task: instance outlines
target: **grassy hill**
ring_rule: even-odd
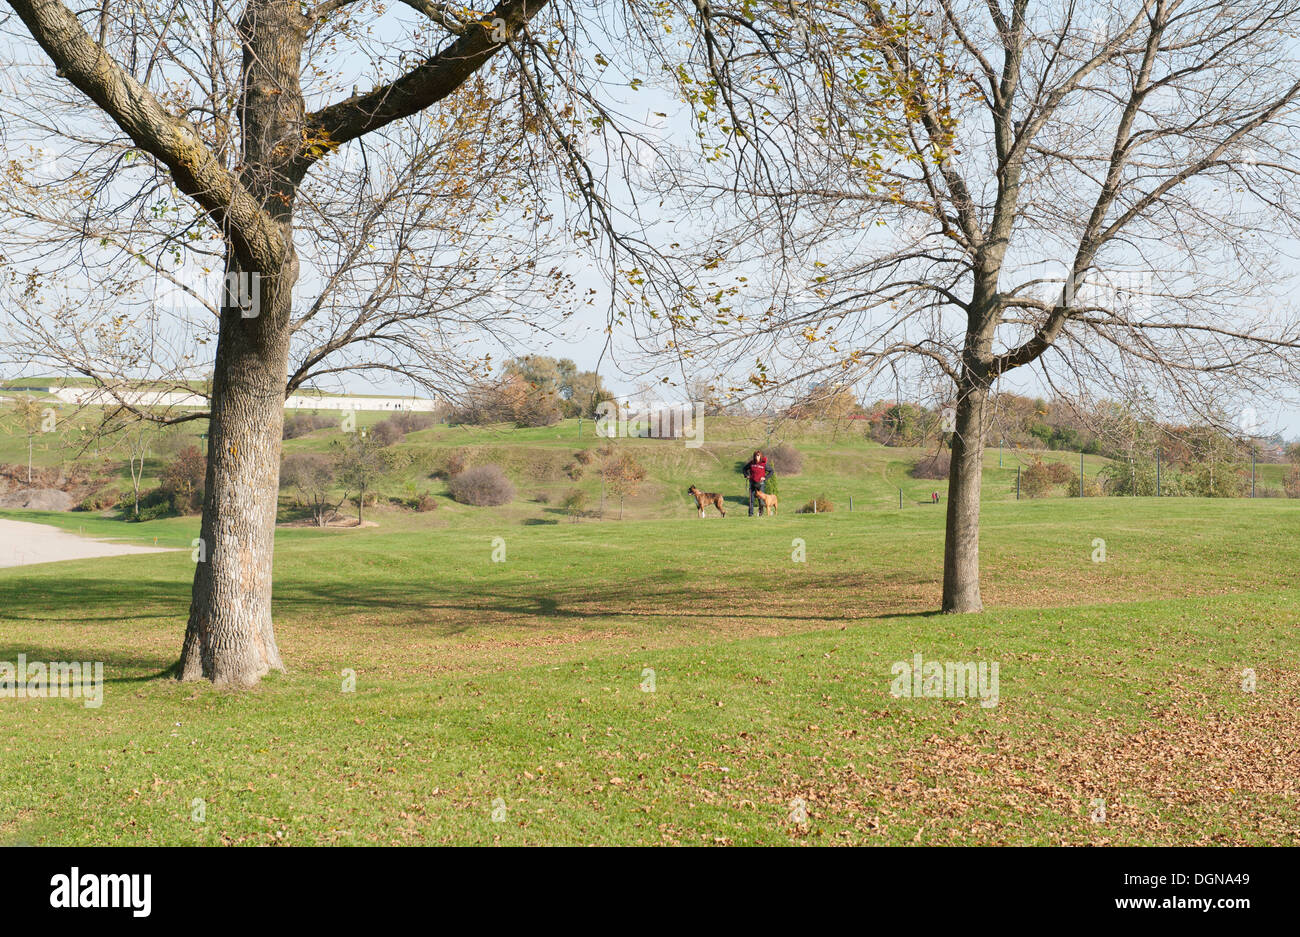
[[[609,444],[634,456],[648,471],[639,492],[621,507],[627,520],[688,516],[695,506],[685,489],[691,484],[720,493],[737,509],[745,503],[745,484],[738,469],[755,448],[771,449],[778,441],[793,444],[804,456],[804,469],[797,477],[782,473],[778,477],[783,508],[791,512],[814,497],[828,497],[838,511],[848,510],[850,497],[855,510],[898,509],[901,490],[904,508],[935,509],[928,503],[931,490],[945,494],[946,482],[911,478],[911,468],[934,450],[883,446],[867,439],[861,423],[821,424],[791,420],[773,425],[756,420],[716,417],[705,419],[702,447],[688,448],[679,440],[597,438],[592,420],[569,420],[545,428],[439,426],[410,434],[391,449],[396,465],[376,487],[381,502],[371,518],[403,527],[409,520],[390,516],[389,501],[409,501],[425,491],[434,496],[439,508],[418,522],[436,528],[484,521],[484,511],[499,523],[554,523],[566,519],[558,502],[575,487],[587,493],[589,511],[600,512],[601,488],[597,450]],[[104,486],[116,491],[130,486],[125,451],[119,443],[95,441],[91,434],[101,415],[95,407],[61,415],[57,431],[34,437],[32,459],[34,466],[86,466],[104,478]],[[517,499],[499,508],[469,508],[451,501],[442,472],[450,462],[499,465],[516,485]],[[1077,473],[1080,456],[1070,452],[992,447],[985,451],[983,495],[986,502],[1015,501],[1016,467],[1027,467],[1034,459],[1062,463]],[[167,445],[156,445],[146,464],[144,489],[155,486],[167,457],[157,453],[189,443],[203,449],[205,424],[196,421],[172,428]],[[9,408],[0,409],[0,463],[27,464],[27,439]],[[328,451],[346,437],[338,425],[333,425],[285,442],[284,452]],[[1280,490],[1288,465],[1258,465],[1260,493]],[[1083,461],[1084,477],[1091,481],[1110,460],[1089,454]],[[358,412],[355,423],[362,430],[390,416],[379,412]],[[604,518],[619,517],[619,504],[606,492]],[[579,451],[586,450],[590,465],[574,467]],[[1064,497],[1064,486],[1056,485],[1050,496]],[[323,413],[331,421],[341,414]]]

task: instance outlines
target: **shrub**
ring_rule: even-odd
[[[124,500],[121,505],[126,519],[134,521],[147,521],[175,515],[179,513],[174,507],[171,495],[160,487],[152,490],[140,497],[138,516],[134,510],[134,494],[128,491]]]
[[[951,458],[950,451],[944,449],[923,458],[914,465],[910,473],[914,478],[935,480],[949,478]]]
[[[1249,479],[1247,473],[1240,467],[1229,464],[1220,463],[1216,465],[1202,464],[1197,471],[1185,477],[1185,482],[1189,492],[1192,496],[1231,498],[1241,497],[1249,493]]]
[[[1053,462],[1047,465],[1047,470],[1049,478],[1052,483],[1057,484],[1073,481],[1077,488],[1077,474],[1066,463],[1060,462]]]
[[[810,500],[795,513],[827,513],[834,510],[834,505],[825,494],[824,494]]]
[[[594,460],[594,456],[591,450],[587,449],[581,449],[574,452],[574,460],[581,465],[588,465]]]
[[[98,512],[112,507],[119,502],[120,498],[118,493],[110,489],[102,489],[86,496],[77,504],[74,510],[79,511]]]
[[[417,512],[429,512],[437,509],[437,503],[433,496],[428,492],[421,492],[416,499],[414,507]]]
[[[571,518],[576,522],[585,511],[588,501],[588,494],[581,489],[573,488],[566,493],[559,504]]]
[[[783,442],[776,445],[767,455],[768,460],[775,474],[786,476],[792,476],[799,475],[803,468],[803,455],[795,447],[788,443]]]
[[[287,439],[299,438],[317,430],[334,425],[335,421],[329,417],[313,414],[297,414],[285,417],[282,438]]]
[[[202,507],[206,473],[206,459],[196,446],[190,445],[181,449],[173,459],[163,469],[159,488],[174,514],[189,514],[198,513]]]
[[[426,460],[426,464],[432,463],[437,465],[430,473],[430,477],[448,479],[463,472],[468,467],[468,460],[463,450],[456,450],[437,458],[431,450]]]
[[[376,445],[382,448],[390,446],[402,441],[404,437],[404,432],[393,419],[389,418],[374,424],[368,431],[369,435]]]
[[[564,473],[571,479],[575,481],[580,480],[584,474],[584,464],[575,461],[567,464],[563,467]]]
[[[539,491],[534,494],[533,500],[537,503],[545,505],[549,504],[551,500],[551,493],[544,491]]]
[[[336,483],[337,461],[322,453],[291,453],[285,456],[280,473],[280,486],[297,490],[299,503],[310,507],[313,521],[317,526],[325,526],[330,516],[334,514],[339,504],[331,501],[331,492]]]
[[[1106,465],[1098,472],[1098,479],[1103,485],[1106,493],[1113,496],[1130,496],[1135,495],[1143,497],[1154,496],[1156,486],[1156,467],[1154,462],[1138,461],[1132,464],[1116,462]],[[1162,483],[1165,494],[1185,494],[1182,479],[1176,479],[1173,472],[1166,469],[1163,474]]]
[[[1292,467],[1284,482],[1284,489],[1288,498],[1300,498],[1300,465]]]
[[[1102,497],[1105,493],[1100,483],[1096,480],[1089,480],[1085,478],[1084,483],[1084,497]],[[1078,479],[1075,475],[1066,486],[1066,494],[1070,497],[1079,497],[1079,490]]]
[[[395,414],[387,420],[404,434],[416,432],[431,428],[436,424],[435,414],[427,412],[402,411]]]
[[[515,498],[515,488],[499,466],[492,464],[470,467],[447,481],[450,492],[455,501],[474,506],[496,506],[508,503]]]
[[[1024,495],[1031,498],[1041,497],[1048,494],[1053,484],[1048,467],[1038,459],[1022,472],[1021,481],[1021,490]]]

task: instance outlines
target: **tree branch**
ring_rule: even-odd
[[[500,0],[490,13],[467,29],[449,45],[390,83],[330,105],[305,117],[305,135],[308,140],[330,147],[335,147],[423,110],[453,93],[546,6],[549,0]],[[300,175],[324,153],[318,144],[299,156],[295,167]],[[416,1],[410,5],[417,9],[430,5]]]
[[[63,76],[98,105],[137,146],[167,166],[179,189],[197,202],[210,217],[230,235],[235,251],[251,269],[276,269],[286,249],[277,227],[235,175],[220,164],[192,124],[167,112],[153,94],[126,71],[107,51],[87,34],[74,14],[58,0],[6,0]]]

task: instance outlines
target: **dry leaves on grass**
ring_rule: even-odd
[[[825,755],[803,760],[784,759],[782,785],[762,798],[778,810],[799,798],[815,821],[849,839],[994,844],[1041,841],[1075,845],[1123,843],[1217,845],[1300,842],[1300,717],[1300,675],[1291,673],[1269,693],[1249,697],[1239,711],[1225,711],[1183,690],[1135,732],[1109,717],[1085,733],[1057,730],[1026,739],[983,728],[952,738],[932,733],[920,744],[873,764],[845,764]],[[1098,801],[1105,805],[1104,821],[1093,822]],[[806,832],[790,824],[790,836],[802,838]]]

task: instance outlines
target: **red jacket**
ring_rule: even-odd
[[[767,473],[767,461],[765,457],[756,462],[752,461],[746,465],[744,474],[752,484],[760,484],[764,480]]]

